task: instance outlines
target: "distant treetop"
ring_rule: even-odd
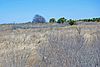
[[[35,23],[45,23],[46,21],[44,17],[40,15],[36,14],[34,17],[32,22]]]

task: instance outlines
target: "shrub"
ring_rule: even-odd
[[[57,23],[62,23],[66,22],[66,20],[63,16],[63,18],[58,19]]]
[[[51,23],[55,23],[56,22],[55,18],[52,18],[48,21]]]
[[[68,24],[72,25],[76,25],[76,21],[71,19],[67,21],[70,23]]]

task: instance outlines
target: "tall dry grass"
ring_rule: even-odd
[[[5,30],[0,32],[0,67],[100,67],[100,26],[94,25],[90,26],[90,25],[85,26],[81,25],[83,26],[76,26],[57,28],[45,28],[25,29],[9,30]]]

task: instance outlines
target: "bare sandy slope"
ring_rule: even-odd
[[[61,28],[53,28],[49,29],[45,28],[37,29],[27,29],[9,30],[1,31],[0,34],[0,67],[100,67],[100,26],[96,26],[94,25],[90,26],[86,25],[88,26],[76,26]]]

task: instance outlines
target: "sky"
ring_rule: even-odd
[[[63,17],[65,17],[67,19],[78,19],[89,18],[100,17],[100,0],[0,0],[0,23],[20,23],[32,21],[32,20],[34,16],[34,15],[38,14],[44,17],[46,17],[44,18],[48,21],[50,18],[54,18],[53,17],[57,19]]]

